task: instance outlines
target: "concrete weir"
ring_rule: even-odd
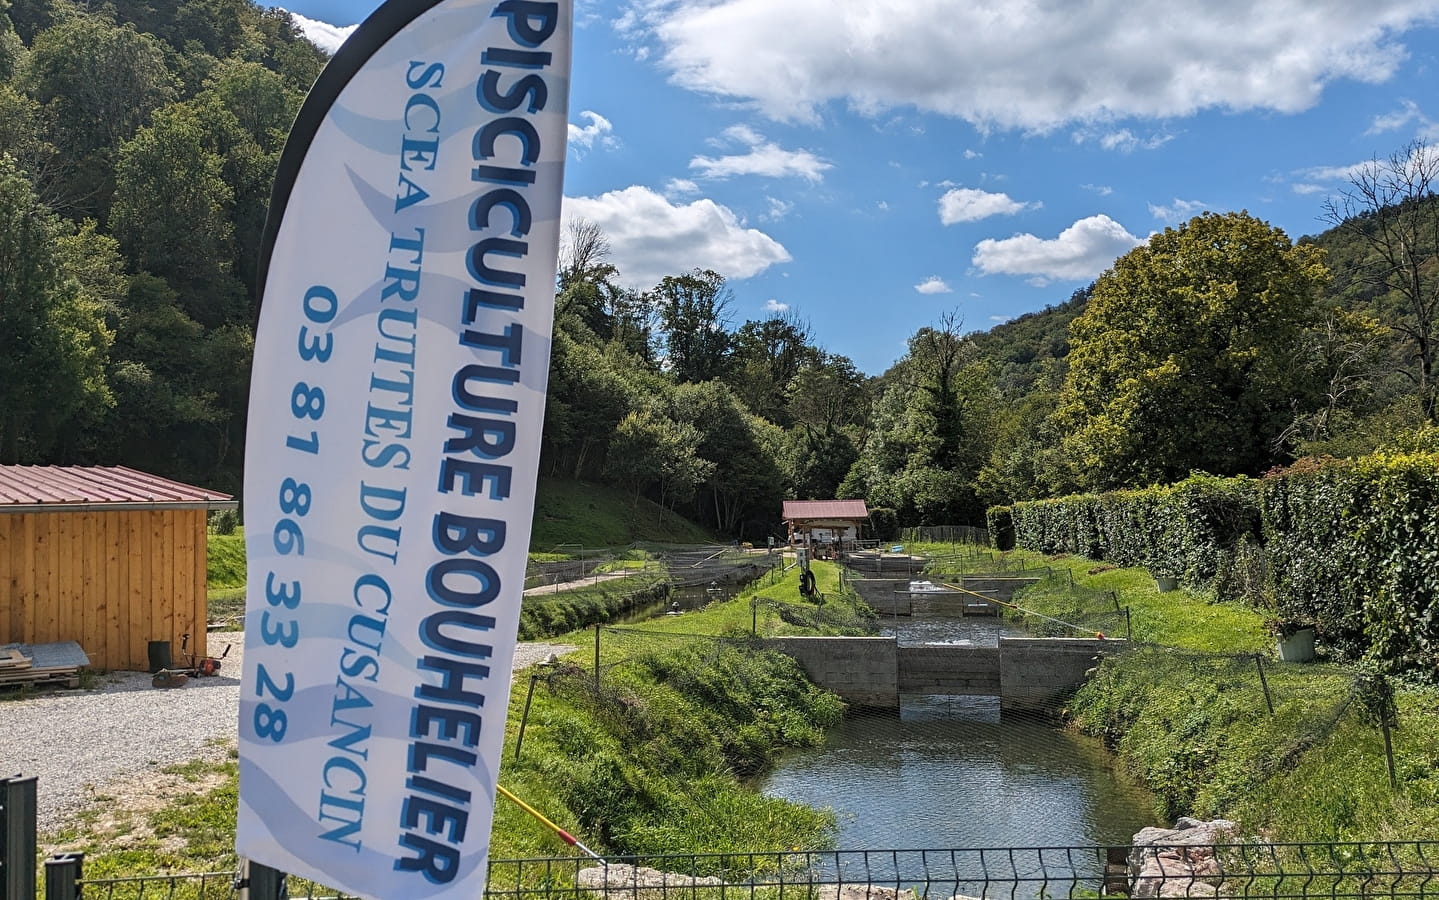
[[[942,645],[901,646],[894,637],[782,637],[763,640],[765,647],[785,653],[798,661],[812,681],[858,706],[897,708],[901,694],[999,696],[1002,710],[1035,711],[1050,709],[1083,684],[1098,657],[1125,651],[1128,642],[1116,640],[1055,638],[1001,638],[997,648]]]
[[[1000,575],[925,575],[930,582],[955,584],[972,593],[914,593],[908,590],[911,578],[848,578],[847,583],[880,616],[921,616],[929,614],[956,615],[993,615],[999,609],[974,595],[1007,603],[1021,589],[1038,582],[1036,577],[1012,577]]]

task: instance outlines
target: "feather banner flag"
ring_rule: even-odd
[[[389,0],[357,29],[326,68],[298,116],[280,163],[259,271],[262,294],[248,417],[244,495],[248,580],[245,652],[239,724],[240,798],[237,847],[240,856],[350,894],[384,900],[482,896],[534,502],[551,337],[570,78],[572,0]]]

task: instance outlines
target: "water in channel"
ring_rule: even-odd
[[[837,846],[841,849],[895,849],[1126,845],[1139,828],[1157,824],[1148,794],[1116,772],[1110,756],[1097,741],[1057,728],[1043,720],[1010,713],[1001,718],[998,698],[904,696],[899,712],[855,712],[829,734],[824,747],[787,756],[761,786],[765,793],[836,812],[838,823]],[[902,643],[965,643],[991,647],[1010,627],[996,619],[900,619],[885,623],[885,633],[898,635]]]

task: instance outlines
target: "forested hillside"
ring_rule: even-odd
[[[917,323],[905,355],[880,377],[868,378],[845,356],[821,347],[805,320],[792,314],[737,322],[724,274],[684,267],[645,291],[626,288],[598,227],[574,222],[562,248],[542,473],[555,479],[604,484],[684,513],[721,533],[757,539],[775,531],[783,498],[863,497],[897,523],[979,523],[988,504],[1182,478],[1192,470],[1251,475],[1310,453],[1362,453],[1434,420],[1439,342],[1439,207],[1431,192],[1438,165],[1433,149],[1415,143],[1355,175],[1348,191],[1315,210],[1335,227],[1299,242],[1246,213],[1206,214],[1156,235],[1089,286],[984,334],[971,333],[957,311]],[[0,462],[127,464],[224,490],[239,490],[256,297],[253,276],[273,174],[289,123],[326,59],[286,14],[243,0],[150,0],[109,4],[70,0],[0,0]]]
[[[166,0],[102,5],[56,0],[0,0],[0,386],[0,459],[9,462],[124,463],[222,489],[239,488],[254,306],[253,272],[278,153],[298,106],[326,60],[283,11],[263,10],[247,0]]]

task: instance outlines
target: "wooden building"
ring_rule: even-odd
[[[863,525],[868,519],[867,507],[864,500],[840,500],[818,501],[786,500],[783,505],[783,514],[791,544],[833,546],[837,549],[848,549],[851,542],[861,539]]]
[[[149,641],[170,640],[178,658],[182,633],[190,633],[192,651],[205,653],[206,613],[207,512],[238,507],[232,497],[121,467],[0,466],[0,642],[44,643],[73,640],[79,643],[95,668],[146,670]]]

